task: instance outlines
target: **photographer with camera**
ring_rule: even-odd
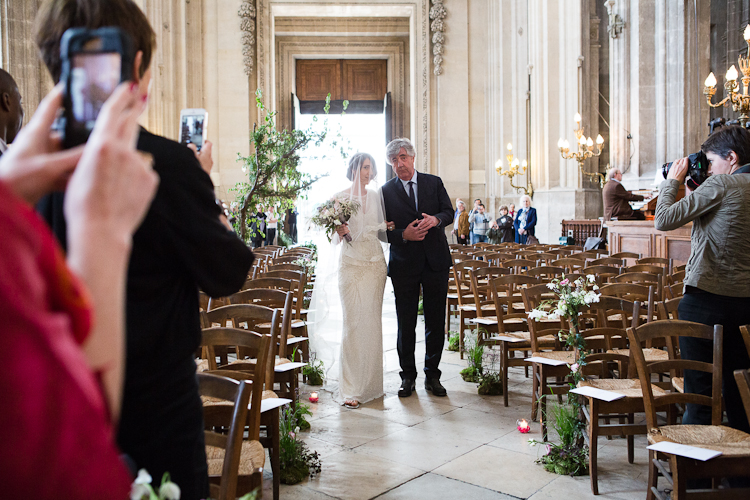
[[[705,161],[699,153],[664,166],[668,178],[662,183],[654,221],[656,230],[670,231],[692,221],[691,250],[685,277],[685,292],[678,309],[679,319],[708,325],[721,324],[724,330],[723,361],[723,394],[730,427],[750,433],[750,428],[733,375],[733,370],[750,368],[750,360],[739,330],[740,325],[750,324],[750,209],[750,132],[739,126],[722,127],[709,137],[701,147]],[[682,337],[680,341],[681,357],[712,363],[712,341]],[[685,370],[685,392],[711,395],[711,374]],[[711,410],[707,406],[688,404],[682,424],[711,425]],[[678,187],[687,180],[687,196],[675,203]]]

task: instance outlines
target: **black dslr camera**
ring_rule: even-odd
[[[702,150],[697,153],[695,153],[688,156],[688,160],[689,164],[688,169],[688,176],[687,185],[690,190],[695,190],[709,177],[708,170],[709,162]],[[672,165],[672,162],[663,165],[662,170],[664,178],[667,178],[668,172]]]

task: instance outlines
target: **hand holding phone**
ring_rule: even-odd
[[[189,108],[181,110],[180,119],[180,143],[185,145],[194,144],[198,152],[201,151],[206,140],[207,134],[207,128],[208,114],[206,110],[201,108]]]

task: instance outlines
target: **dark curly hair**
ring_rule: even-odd
[[[750,131],[741,126],[733,125],[719,128],[702,144],[701,149],[704,153],[713,153],[724,159],[728,159],[730,153],[733,152],[738,156],[738,165],[741,166],[750,163]]]

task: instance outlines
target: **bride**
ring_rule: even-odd
[[[339,226],[332,239],[337,256],[331,273],[317,273],[311,308],[315,311],[310,334],[311,348],[328,366],[328,385],[334,395],[334,399],[349,408],[357,408],[362,404],[383,395],[383,364],[382,307],[387,268],[384,252],[385,232],[388,226],[384,218],[384,206],[380,192],[367,187],[377,174],[374,158],[366,153],[357,153],[348,161],[347,178],[353,182],[350,187],[333,195],[337,200],[350,199],[358,203],[360,207],[347,223]],[[334,297],[329,297],[335,285],[332,277],[336,277],[342,323],[338,323],[338,311],[331,313],[337,305]],[[332,388],[331,379],[338,375],[338,389]],[[330,369],[337,364],[337,371]]]

